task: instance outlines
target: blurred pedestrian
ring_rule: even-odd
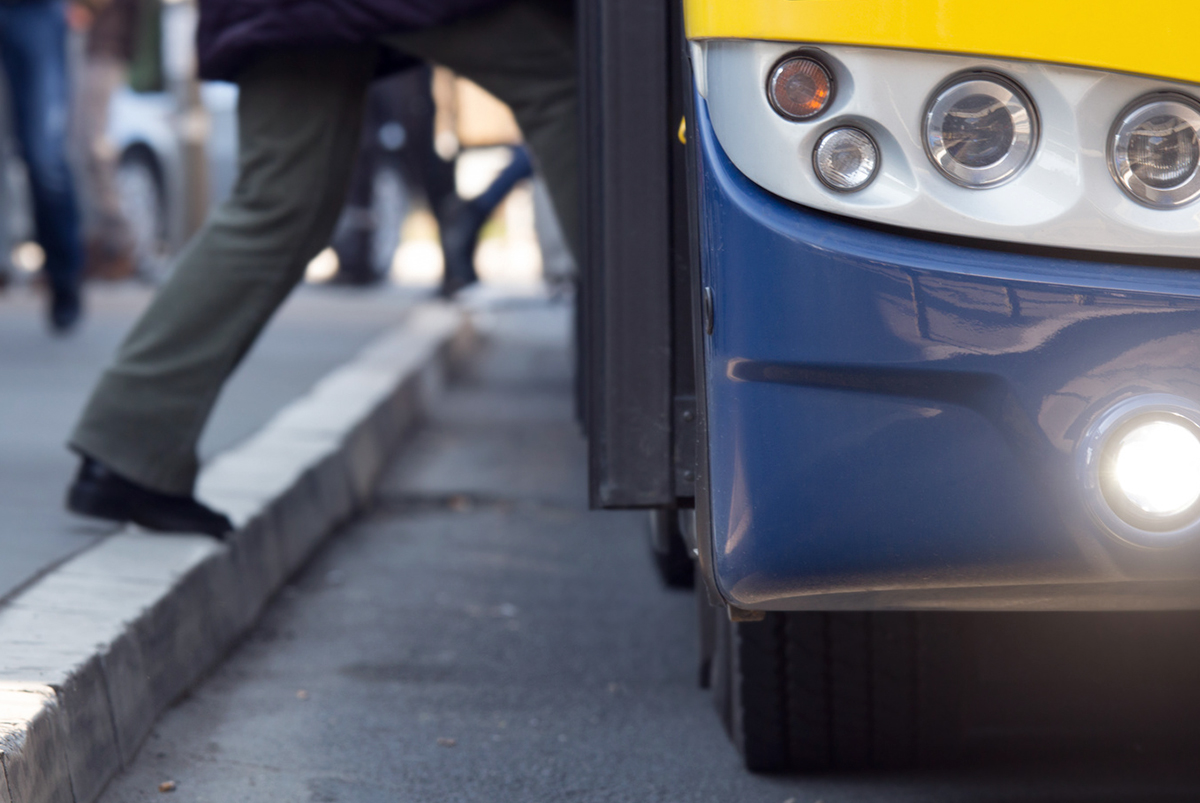
[[[436,107],[432,91],[432,68],[423,64],[374,82],[368,93],[360,148],[347,198],[332,244],[338,256],[339,267],[334,282],[362,285],[378,282],[386,276],[391,264],[391,255],[375,253],[381,243],[398,244],[398,228],[403,221],[376,219],[383,210],[376,207],[377,180],[389,169],[403,178],[405,190],[416,193],[440,222],[440,210],[446,206],[447,199],[456,197],[454,161],[444,159],[437,153],[434,140]],[[391,238],[385,227],[395,227],[395,239]]]
[[[85,33],[83,65],[76,73],[72,122],[76,152],[80,155],[85,254],[84,276],[88,278],[119,279],[131,276],[136,270],[133,235],[121,208],[116,187],[116,150],[108,137],[109,109],[113,93],[125,82],[136,45],[141,0],[108,0],[104,5],[93,7],[74,4],[69,15],[73,27]]]
[[[448,200],[439,222],[440,236],[444,259],[444,271],[439,293],[444,297],[452,297],[460,290],[478,281],[474,265],[474,256],[481,230],[491,215],[504,199],[520,182],[533,176],[533,162],[527,149],[520,145],[511,147],[511,161],[481,194],[468,200],[463,200],[456,195]]]
[[[80,284],[82,258],[77,201],[67,154],[67,125],[69,114],[69,91],[66,56],[67,24],[64,4],[59,0],[6,0],[0,3],[0,59],[8,80],[14,132],[20,154],[27,168],[36,238],[45,255],[43,269],[49,293],[49,322],[53,331],[63,333],[76,326],[82,311]]]
[[[576,93],[573,25],[570,0],[317,0],[302,4],[288,0],[201,0],[198,42],[202,78],[235,79],[239,86],[240,171],[232,196],[218,208],[179,259],[169,280],[130,334],[94,392],[69,443],[83,460],[68,494],[67,507],[80,514],[135,523],[155,530],[209,533],[221,537],[233,528],[226,517],[195,501],[196,444],[222,386],[283,299],[302,278],[308,261],[326,245],[342,207],[359,139],[366,89],[372,76],[408,58],[439,63],[472,80],[509,105],[544,173],[569,242],[578,243]]]
[[[376,182],[388,165],[402,175],[407,188],[420,194],[438,222],[444,267],[438,294],[446,299],[479,280],[474,267],[474,255],[481,230],[493,212],[518,183],[533,176],[533,162],[525,146],[511,146],[511,161],[482,194],[467,201],[458,196],[455,185],[455,161],[438,155],[435,145],[435,105],[432,89],[432,71],[426,65],[375,82],[368,93],[362,139],[345,207],[342,211],[332,245],[338,257],[338,269],[333,280],[340,284],[369,285],[384,279],[391,260],[389,255],[375,253],[378,243],[391,243],[382,227],[399,227],[401,220],[381,220],[375,204]]]

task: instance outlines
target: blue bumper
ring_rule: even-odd
[[[758,609],[818,607],[1088,608],[1193,607],[1200,603],[1200,549],[1188,542],[1165,550],[1134,547],[1111,536],[1087,513],[1076,465],[1078,443],[1091,422],[1118,401],[1140,393],[1168,393],[1200,401],[1200,272],[1031,256],[929,241],[806,210],[763,191],[738,172],[715,141],[703,102],[697,101],[702,280],[713,294],[713,329],[705,348],[712,570],[718,588],[734,605]]]

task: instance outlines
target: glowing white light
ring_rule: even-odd
[[[1145,513],[1156,516],[1168,517],[1184,511],[1200,499],[1200,441],[1190,429],[1179,424],[1159,420],[1135,427],[1117,443],[1114,472],[1117,485],[1128,499]]]

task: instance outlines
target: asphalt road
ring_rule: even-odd
[[[1200,799],[1194,745],[1148,749],[1115,733],[1112,747],[1054,756],[1042,746],[1020,760],[985,750],[955,768],[909,773],[765,778],[744,772],[696,678],[693,596],[661,588],[650,568],[643,514],[587,512],[585,498],[585,448],[572,417],[565,308],[525,302],[484,320],[493,337],[479,368],[453,391],[391,469],[372,512],[339,535],[281,595],[255,631],[216,672],[159,723],[132,767],[114,781],[101,800],[112,803],[165,799],[158,785],[173,781],[172,801],[429,801],[737,801],[741,803],[848,803],[930,801],[1192,801]],[[1027,745],[1020,718],[992,719],[1008,723],[981,743]],[[991,702],[998,711],[1020,706],[1020,692]]]
[[[40,572],[112,531],[112,527],[69,516],[62,508],[62,496],[78,462],[64,444],[90,390],[127,331],[153,295],[150,288],[132,283],[89,287],[87,316],[78,330],[67,337],[52,337],[46,330],[42,298],[29,286],[16,286],[0,296],[0,599]],[[199,447],[204,458],[230,447],[260,428],[272,415],[402,317],[415,292],[394,288],[364,291],[340,288],[304,287],[287,302],[223,392]]]

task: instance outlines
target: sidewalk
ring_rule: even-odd
[[[440,397],[444,385],[471,351],[474,339],[461,309],[398,291],[367,293],[307,288],[293,298],[238,373],[201,447],[206,459],[196,495],[230,515],[238,529],[223,543],[202,536],[154,534],[77,522],[55,512],[73,464],[60,445],[91,383],[146,297],[134,288],[116,288],[93,299],[91,325],[74,338],[54,341],[39,331],[38,306],[32,298],[4,299],[4,322],[0,363],[7,371],[0,452],[5,461],[0,536],[22,553],[22,561],[4,561],[10,592],[0,603],[0,803],[91,803],[114,774],[131,760],[158,715],[215,665],[256,619],[263,606],[324,538],[364,506],[390,454]],[[25,474],[23,485],[7,479]]]
[[[128,284],[90,287],[88,317],[78,332],[67,338],[50,337],[44,325],[42,301],[29,287],[16,287],[0,297],[0,602],[48,568],[113,532],[114,528],[70,516],[62,508],[63,493],[77,462],[63,445],[88,393],[125,333],[153,295],[149,287]],[[305,286],[287,303],[226,389],[200,445],[205,459],[247,438],[288,402],[303,394],[312,384],[402,318],[419,296],[415,291],[386,287],[369,291]]]

